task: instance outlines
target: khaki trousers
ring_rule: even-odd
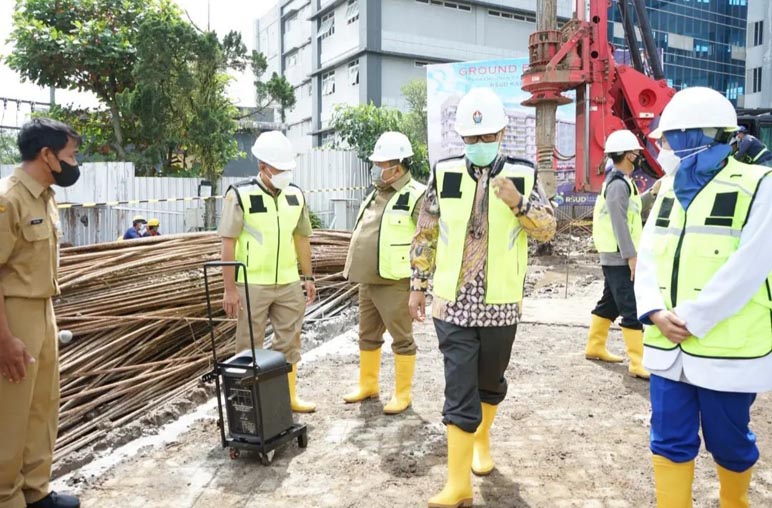
[[[13,384],[0,377],[0,466],[0,508],[26,508],[27,503],[33,503],[48,495],[52,461],[58,426],[59,402],[59,374],[57,333],[52,301],[42,299],[5,298],[5,306],[11,333],[25,343],[28,352],[37,362],[27,365],[27,376],[20,384]]]
[[[263,349],[267,320],[270,318],[274,334],[271,349],[283,353],[289,363],[294,364],[300,361],[301,355],[301,342],[300,337],[305,311],[305,296],[300,282],[283,285],[249,285],[249,295],[255,348]],[[239,313],[238,317],[236,335],[236,352],[251,349],[247,314],[246,307],[246,293],[243,285],[237,285],[243,308]]]
[[[409,281],[405,280],[390,285],[360,284],[359,297],[359,346],[361,350],[372,351],[380,348],[384,342],[383,335],[387,330],[393,338],[392,349],[395,355],[415,355],[417,348],[413,339],[412,324],[408,306],[409,300]]]

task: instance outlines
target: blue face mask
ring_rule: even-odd
[[[465,145],[465,154],[471,163],[479,167],[487,167],[495,160],[499,152],[499,142],[496,141],[488,143],[481,142]]]

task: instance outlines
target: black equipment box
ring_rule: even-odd
[[[287,375],[291,370],[291,365],[287,363],[283,354],[272,350],[256,349],[252,352],[260,375],[255,379],[253,373],[253,359],[250,351],[246,350],[223,362],[222,377],[226,412],[230,435],[234,438],[257,443],[262,439],[268,441],[293,426]]]

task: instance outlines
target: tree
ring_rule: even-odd
[[[425,86],[417,82],[411,82],[402,88],[410,107],[410,111],[404,113],[396,109],[376,106],[372,104],[354,106],[342,105],[336,107],[330,126],[338,136],[337,147],[354,149],[360,159],[367,161],[373,150],[379,136],[387,131],[396,131],[404,133],[409,139],[415,155],[410,159],[409,168],[416,178],[424,180],[429,176],[426,124],[426,97]],[[418,89],[424,87],[423,93]]]
[[[198,58],[193,66],[194,88],[190,101],[192,115],[188,130],[190,150],[200,165],[203,174],[212,184],[212,191],[216,192],[217,180],[227,162],[239,154],[237,142],[234,137],[237,127],[235,117],[237,111],[225,92],[229,79],[226,70],[239,65],[240,59],[246,51],[239,38],[237,45],[227,37],[221,45],[215,33],[209,32],[204,34],[199,41]],[[205,223],[207,228],[214,227],[216,216],[216,208],[213,200],[207,200]]]
[[[7,165],[17,164],[21,162],[21,157],[18,151],[15,135],[7,131],[1,130],[0,133],[0,164]]]
[[[255,113],[259,113],[264,111],[271,106],[278,106],[280,113],[282,122],[286,121],[286,110],[293,108],[296,103],[295,91],[294,88],[284,76],[279,76],[275,71],[267,82],[262,80],[268,66],[267,58],[261,52],[253,51],[250,61],[251,69],[255,79],[254,83],[257,97],[257,107]]]
[[[119,95],[135,85],[134,67],[136,62],[136,49],[140,27],[147,17],[154,15],[166,16],[176,11],[176,7],[166,0],[17,0],[13,31],[11,37],[15,44],[14,50],[7,60],[9,66],[37,85],[92,92],[103,102],[109,111],[114,134],[113,147],[122,158],[125,154],[124,139],[119,102]]]
[[[400,89],[408,104],[409,109],[407,121],[416,140],[426,145],[428,141],[427,97],[427,88],[425,80],[421,79],[417,79],[406,84]]]
[[[401,90],[408,104],[409,109],[404,118],[403,131],[411,141],[414,153],[414,163],[412,169],[414,175],[418,178],[424,180],[428,177],[430,171],[428,153],[428,129],[427,106],[427,88],[425,80],[414,80],[404,85]]]

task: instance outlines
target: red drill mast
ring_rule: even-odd
[[[607,136],[615,130],[629,129],[639,137],[643,146],[647,146],[651,121],[660,114],[675,92],[663,79],[656,80],[629,66],[616,63],[608,36],[608,16],[609,0],[589,0],[590,12],[586,13],[584,0],[577,0],[576,15],[559,30],[546,30],[533,33],[529,38],[530,67],[523,75],[522,88],[533,95],[522,105],[535,106],[545,103],[565,104],[571,102],[562,92],[575,89],[577,101],[576,134],[576,190],[599,192],[604,179],[604,146]],[[640,24],[646,40],[649,59],[658,58],[651,38],[647,19]],[[661,175],[661,170],[655,161],[656,151],[646,149],[645,154],[651,174]],[[631,52],[638,52],[637,40],[634,34],[627,33],[628,41],[637,41],[630,48]],[[636,0],[640,18],[645,17],[644,2]],[[630,22],[625,24],[626,32],[634,30]],[[620,8],[625,9],[627,0],[617,0],[624,3]]]

